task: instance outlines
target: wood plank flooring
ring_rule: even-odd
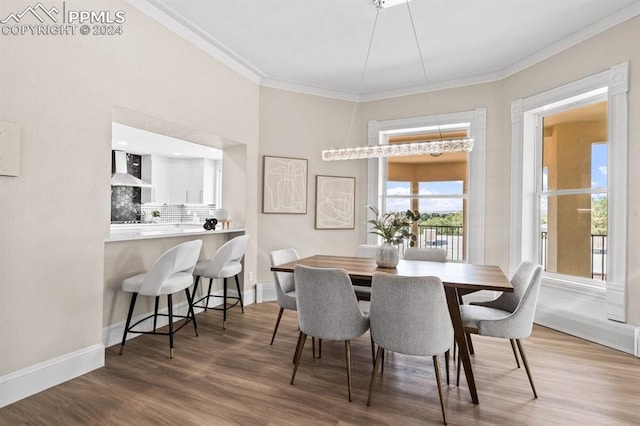
[[[310,340],[306,345],[294,386],[289,384],[293,365],[292,358],[298,335],[296,314],[286,310],[273,346],[269,344],[278,309],[275,303],[248,305],[243,316],[238,308],[230,311],[226,331],[222,330],[221,312],[210,311],[198,315],[200,336],[196,337],[189,325],[176,335],[175,359],[168,359],[168,342],[166,336],[142,336],[127,342],[123,356],[118,356],[118,345],[107,349],[105,367],[11,405],[0,410],[0,425],[127,425],[164,424],[187,425],[303,425],[350,424],[385,425],[442,424],[432,360],[388,353],[384,374],[378,377],[371,407],[365,406],[372,365],[369,334],[352,341],[353,401],[348,403],[344,362],[344,345],[340,342],[323,342],[322,358],[312,358]],[[442,386],[449,425],[640,425],[640,360],[630,355],[548,329],[536,326],[532,336],[523,342],[540,398],[534,399],[524,369],[517,369],[508,341],[474,336],[475,353],[472,357],[480,404],[472,404],[463,373],[461,387],[455,387],[455,367],[451,369],[452,385]]]

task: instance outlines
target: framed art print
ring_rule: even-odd
[[[263,213],[307,214],[307,176],[308,160],[304,159],[268,156],[264,156],[263,169]]]
[[[343,177],[318,175],[316,178],[316,201],[315,224],[315,229],[355,229],[355,177]]]

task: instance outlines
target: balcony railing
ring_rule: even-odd
[[[419,225],[417,238],[416,247],[421,248],[444,248],[447,252],[447,258],[450,260],[464,261],[463,226],[445,226]]]
[[[591,278],[594,279],[605,281],[607,273],[606,269],[607,251],[607,235],[595,234],[591,234],[591,256],[590,260],[591,264]],[[547,271],[547,231],[541,232],[540,257],[544,270]]]

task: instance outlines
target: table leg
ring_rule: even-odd
[[[447,302],[453,325],[456,340],[459,347],[459,356],[465,369],[465,375],[471,395],[472,401],[475,404],[479,404],[476,387],[471,364],[467,342],[464,333],[464,327],[460,313],[457,289],[453,287],[445,287]]]

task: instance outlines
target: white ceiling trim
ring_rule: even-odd
[[[264,78],[260,82],[261,86],[285,90],[300,93],[324,97],[353,102],[358,102],[362,101],[361,97],[354,93],[339,91],[316,87],[308,85],[272,79]]]
[[[168,7],[166,12],[144,0],[124,0],[148,16],[193,44],[241,75],[262,86],[318,96],[354,102],[365,102],[423,93],[430,91],[448,89],[492,82],[502,80],[577,44],[635,17],[640,15],[640,2],[633,3],[628,6],[588,27],[501,70],[465,78],[433,83],[426,85],[361,94],[339,91],[292,82],[271,79],[257,67],[247,61],[227,47],[221,42],[209,36],[197,26],[187,19],[176,17],[180,15]]]
[[[224,44],[207,35],[195,25],[187,20],[178,21],[175,17],[178,13],[173,13],[173,16],[169,16],[166,12],[159,9],[145,0],[124,0],[149,17],[185,39],[211,56],[225,65],[256,84],[260,84],[261,79],[267,75],[251,64],[243,60],[230,49],[225,47]]]

